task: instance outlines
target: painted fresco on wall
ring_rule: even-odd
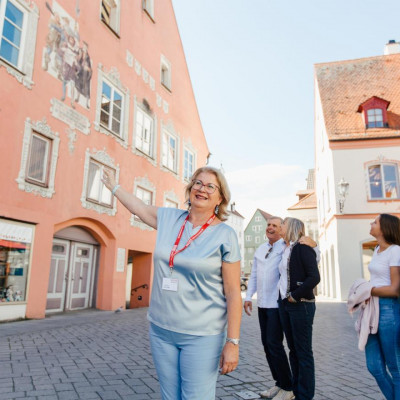
[[[42,67],[52,76],[61,81],[60,90],[60,100],[65,102],[68,97],[70,104],[74,109],[77,102],[85,108],[90,108],[90,88],[92,73],[92,63],[89,54],[88,43],[81,39],[79,33],[79,25],[77,19],[72,18],[55,0],[52,3],[46,2],[46,7],[49,13],[48,31],[46,37],[46,44],[43,50]],[[79,3],[77,0],[76,13],[76,17],[79,18]]]

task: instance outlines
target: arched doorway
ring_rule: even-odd
[[[71,226],[56,232],[53,239],[51,263],[46,306],[46,313],[78,310],[93,307],[94,303],[96,288],[97,267],[98,252],[99,244],[88,231],[80,227],[75,226]]]

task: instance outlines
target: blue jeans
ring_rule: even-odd
[[[216,383],[218,376],[219,359],[225,342],[226,336],[225,332],[217,335],[199,336],[179,333],[161,328],[151,322],[150,327],[150,342],[153,359],[159,380],[162,398],[164,400],[215,400]]]
[[[315,390],[315,375],[314,360],[312,348],[312,328],[316,307],[314,302],[303,302],[291,303],[286,299],[283,300],[279,299],[279,312],[283,329],[289,349],[289,356],[290,364],[293,376],[293,391],[297,400],[309,400],[313,399]]]
[[[280,320],[278,308],[262,308],[258,307],[258,314],[261,333],[261,338],[267,360],[272,376],[275,381],[275,385],[286,391],[290,391],[293,389],[292,384],[292,376],[287,356],[283,344],[283,331]]]
[[[369,371],[374,377],[380,389],[387,400],[400,400],[400,304],[397,299],[380,297],[379,300],[379,325],[377,334],[370,334],[365,348],[367,365]]]

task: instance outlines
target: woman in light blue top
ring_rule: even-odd
[[[104,171],[103,182],[129,211],[141,218],[144,222],[157,230],[157,240],[154,255],[154,274],[151,301],[148,314],[150,325],[150,340],[153,358],[160,384],[163,400],[214,400],[219,366],[221,374],[232,372],[238,365],[241,310],[240,274],[240,251],[236,235],[233,229],[221,221],[226,220],[230,194],[225,178],[218,169],[203,166],[196,171],[186,189],[186,196],[189,206],[189,211],[149,206],[117,185],[110,171]]]

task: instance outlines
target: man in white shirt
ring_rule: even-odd
[[[259,246],[254,255],[253,265],[244,304],[244,309],[247,315],[251,315],[252,309],[252,296],[257,292],[257,303],[262,342],[272,376],[275,381],[275,386],[260,393],[261,397],[276,400],[289,400],[294,399],[292,381],[292,375],[286,353],[283,344],[284,335],[279,316],[278,306],[279,286],[279,265],[286,245],[280,235],[281,227],[283,220],[279,217],[272,216],[268,219],[266,233],[268,241]],[[313,247],[317,244],[309,238],[303,238],[299,241]]]

